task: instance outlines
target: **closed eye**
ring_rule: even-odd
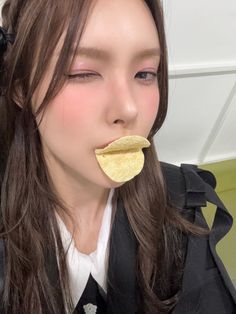
[[[98,76],[98,74],[94,73],[78,73],[76,74],[68,74],[67,76],[70,81],[72,79],[85,80],[95,76]]]

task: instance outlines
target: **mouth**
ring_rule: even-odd
[[[137,150],[148,147],[150,146],[150,142],[145,138],[141,136],[137,135],[133,135],[131,136],[125,136],[109,142],[101,147],[97,148],[95,151],[96,154],[112,153],[113,152],[124,151]]]
[[[151,146],[150,142],[144,137],[136,135],[131,136],[125,136],[111,142],[103,148],[97,149],[95,151],[96,158],[100,167],[103,171],[112,181],[117,182],[126,182],[134,177],[140,173],[143,167],[144,163],[144,154],[141,149]]]
[[[115,141],[120,139],[121,137],[117,138],[115,138],[115,139],[108,142],[100,146],[96,147],[96,149],[104,149],[108,146]]]

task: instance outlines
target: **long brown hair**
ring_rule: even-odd
[[[47,169],[43,154],[35,117],[43,111],[64,84],[64,74],[69,67],[71,60],[71,52],[74,42],[79,41],[94,1],[82,0],[59,0],[55,1],[35,0],[6,0],[2,10],[3,26],[7,31],[16,35],[14,44],[9,46],[4,56],[0,84],[3,93],[0,104],[0,140],[4,153],[1,157],[1,211],[0,232],[5,244],[7,261],[6,265],[3,301],[6,313],[16,314],[23,313],[42,314],[45,305],[49,313],[59,313],[72,312],[72,309],[64,251],[55,217],[55,208],[66,210],[56,196]],[[146,158],[144,168],[140,175],[116,190],[114,198],[122,198],[128,218],[138,242],[137,275],[140,288],[140,308],[143,313],[162,313],[170,311],[176,303],[180,285],[182,261],[181,250],[181,230],[191,230],[188,224],[168,205],[164,181],[153,144],[152,148],[145,151]],[[162,9],[159,0],[146,0],[157,27],[161,47],[160,76],[158,80],[160,95],[159,111],[148,139],[153,143],[153,136],[161,126],[166,116],[168,97],[168,80],[166,44]],[[31,99],[49,64],[52,54],[65,29],[66,35],[52,79],[44,99],[37,112],[33,114]],[[57,250],[60,274],[60,281],[58,285],[53,285],[50,279],[50,273],[44,263]],[[157,290],[154,286],[157,281],[161,282]],[[175,271],[175,277],[171,269]]]

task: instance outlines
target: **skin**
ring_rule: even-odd
[[[104,209],[110,188],[114,188],[121,185],[110,180],[101,170],[96,159],[94,150],[99,147],[104,146],[109,142],[123,136],[134,135],[148,136],[158,111],[159,97],[159,90],[156,78],[150,74],[143,75],[139,72],[150,71],[156,73],[161,56],[149,57],[136,61],[134,57],[138,52],[148,48],[159,48],[158,33],[150,12],[143,0],[118,0],[114,1],[98,0],[95,5],[90,15],[79,45],[81,47],[94,47],[105,50],[109,53],[110,57],[104,61],[80,55],[76,57],[68,74],[73,75],[86,72],[95,74],[85,79],[77,77],[70,78],[47,108],[39,128],[43,149],[48,167],[58,194],[70,210],[77,228],[76,246],[81,252],[90,253],[95,249]],[[35,96],[35,105],[39,104],[47,88],[56,58],[56,51],[49,69]],[[70,231],[72,231],[72,226],[67,217],[62,218]]]

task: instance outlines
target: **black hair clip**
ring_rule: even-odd
[[[13,44],[14,42],[14,35],[12,34],[7,33],[6,29],[0,26],[0,57],[2,57],[5,52],[7,48],[7,44],[9,43]]]

